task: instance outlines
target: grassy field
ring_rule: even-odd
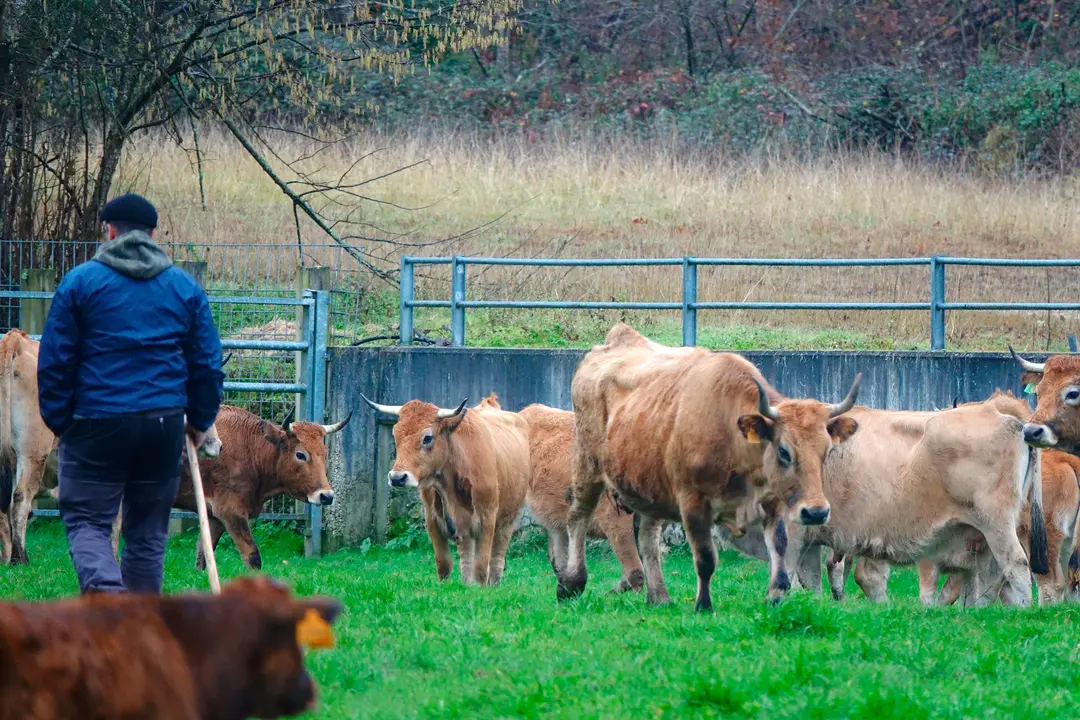
[[[347,608],[336,627],[337,647],[308,657],[322,697],[316,718],[611,718],[618,717],[901,718],[1074,717],[1080,684],[1079,609],[1076,605],[1018,611],[999,606],[967,611],[956,608],[923,609],[918,603],[915,573],[909,569],[893,573],[890,605],[873,607],[855,589],[842,605],[798,591],[777,608],[762,603],[767,580],[766,564],[724,551],[714,585],[715,615],[700,617],[693,612],[694,572],[688,552],[675,548],[664,562],[674,606],[651,609],[640,595],[606,596],[618,575],[618,566],[608,548],[590,550],[590,586],[583,597],[560,607],[554,600],[554,582],[540,541],[527,538],[512,545],[503,584],[496,588],[463,587],[457,577],[438,585],[427,540],[413,550],[353,549],[316,560],[303,560],[299,537],[264,524],[257,529],[266,571],[288,581],[300,594],[333,593]],[[77,592],[62,530],[57,522],[34,521],[28,539],[33,567],[0,569],[2,596],[44,599]],[[165,591],[206,590],[206,579],[193,570],[195,532],[170,540]],[[225,579],[242,572],[235,550],[226,538],[217,554]]]
[[[1078,179],[999,181],[941,168],[920,167],[883,156],[840,156],[807,163],[763,153],[739,159],[679,147],[676,140],[645,145],[585,138],[532,142],[522,138],[486,140],[449,132],[418,131],[408,136],[367,135],[325,148],[295,166],[324,181],[363,182],[364,201],[339,194],[314,201],[333,220],[352,219],[360,224],[339,228],[371,239],[354,241],[377,266],[396,271],[401,254],[560,257],[910,257],[936,254],[1005,257],[1080,257]],[[337,282],[363,291],[364,300],[342,331],[351,338],[392,333],[396,317],[396,290],[365,273],[342,252],[314,247],[331,241],[301,215],[302,251],[290,202],[232,140],[209,127],[202,134],[207,206],[203,211],[194,156],[153,133],[132,141],[116,188],[143,191],[160,206],[160,239],[190,248],[192,254],[211,263],[217,282],[291,288],[297,259],[335,266]],[[700,313],[699,328],[733,347],[927,347],[928,312],[813,312],[711,311]],[[701,301],[928,301],[928,268],[707,268],[699,273]],[[682,286],[678,268],[554,269],[473,267],[469,272],[469,296],[474,299],[679,300]],[[587,344],[619,318],[618,312],[469,312],[469,344],[538,346]],[[950,349],[1003,349],[1006,341],[1026,350],[1060,342],[1077,325],[1078,313],[950,312],[947,329]],[[1080,294],[1080,275],[1073,269],[949,268],[947,288],[949,301],[1074,301]],[[270,161],[286,181],[297,177],[284,163],[313,153],[312,142],[270,134],[279,158]],[[446,266],[424,268],[416,282],[418,297],[447,299],[451,287]],[[674,314],[631,311],[626,319],[670,335]],[[448,338],[446,313],[420,311],[415,326]],[[218,244],[259,246],[235,250],[205,247]]]

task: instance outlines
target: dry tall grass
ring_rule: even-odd
[[[909,257],[936,254],[1003,257],[1080,257],[1080,186],[1075,179],[1008,183],[910,165],[882,157],[837,157],[808,164],[767,157],[745,162],[668,146],[576,140],[530,143],[522,139],[488,140],[446,134],[418,133],[412,137],[368,135],[355,142],[327,147],[300,166],[324,179],[340,177],[360,157],[369,155],[345,176],[353,181],[385,175],[408,165],[420,164],[362,187],[365,194],[392,204],[364,203],[358,212],[366,234],[402,233],[393,244],[361,243],[387,267],[396,269],[399,253],[588,257],[758,256],[763,257]],[[123,164],[120,186],[146,192],[159,206],[165,239],[190,244],[245,243],[292,246],[281,253],[295,258],[296,234],[291,204],[232,139],[208,129],[202,136],[208,210],[202,211],[193,156],[153,134],[133,142]],[[701,300],[775,300],[926,301],[929,290],[927,268],[702,269]],[[471,298],[678,300],[682,294],[679,269],[563,270],[475,268],[469,273]],[[1080,297],[1078,270],[948,269],[949,300],[1076,302]],[[929,322],[924,312],[703,313],[699,323],[831,327],[926,343]],[[1035,347],[1075,329],[1076,313],[949,313],[949,343],[998,350],[1005,334],[1018,346]],[[448,271],[431,268],[418,288],[425,296],[446,298],[449,291]],[[273,143],[284,159],[311,152],[312,143],[280,135]],[[304,243],[328,242],[311,222],[301,223]],[[281,161],[276,168],[291,178]]]

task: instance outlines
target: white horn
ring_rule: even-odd
[[[463,411],[468,400],[466,397],[457,408],[452,410],[439,408],[437,415],[437,419],[445,419],[457,416]]]
[[[861,380],[862,374],[858,373],[846,398],[841,403],[830,405],[830,410],[829,417],[832,418],[842,414],[850,410],[853,406],[856,400]]]
[[[763,416],[775,420],[780,420],[779,411],[774,407],[770,405],[768,399],[766,391],[760,381],[754,376],[753,380],[759,391],[759,413]]]
[[[394,406],[377,404],[369,399],[361,393],[361,398],[372,408],[378,412],[399,417],[403,406],[399,405]]]
[[[1007,345],[1013,357],[1024,370],[1036,373],[1043,373],[1045,368],[1045,363],[1040,364],[1034,363],[1023,358],[1017,354],[1011,345]]]
[[[322,427],[326,435],[334,434],[344,428],[349,422],[351,419],[352,413],[351,410],[345,419],[335,424],[329,425],[323,425]]]

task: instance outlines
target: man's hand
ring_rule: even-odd
[[[187,425],[186,430],[187,434],[191,439],[196,450],[201,448],[206,438],[206,433],[197,430],[189,425]]]

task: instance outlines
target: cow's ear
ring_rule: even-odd
[[[1042,379],[1043,375],[1044,374],[1030,371],[1024,371],[1021,376],[1021,381],[1027,390],[1030,386],[1032,394],[1034,394],[1034,390]]]
[[[468,408],[463,406],[458,414],[438,421],[440,424],[440,430],[448,434],[455,432],[461,424],[468,411]]]
[[[773,438],[773,423],[762,415],[754,414],[747,414],[738,418],[737,424],[740,430],[748,442],[752,444],[758,444],[764,442],[771,442]]]
[[[850,438],[858,429],[858,423],[853,418],[841,416],[831,420],[827,426],[827,430],[834,442],[841,443]]]

